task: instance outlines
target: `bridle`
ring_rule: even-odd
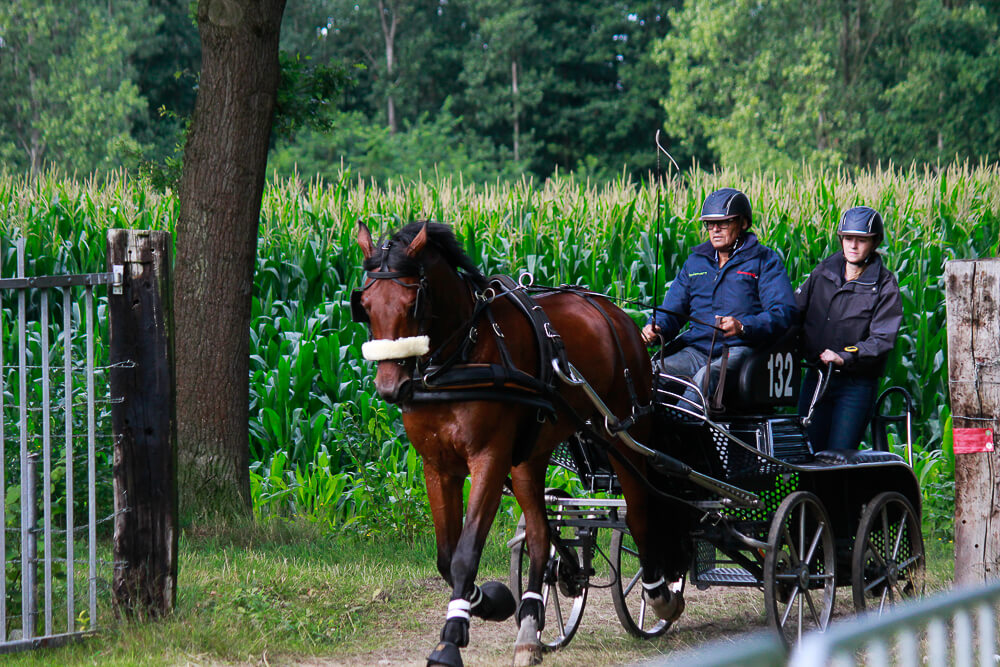
[[[362,294],[374,285],[379,280],[389,280],[405,288],[417,290],[414,305],[411,313],[418,326],[418,331],[421,335],[426,333],[429,326],[427,315],[427,280],[423,263],[418,264],[419,269],[416,274],[408,272],[392,271],[388,270],[388,260],[391,241],[386,241],[381,248],[382,254],[380,268],[376,271],[365,271],[366,283],[360,288],[352,290],[350,301],[352,322],[370,325],[370,318],[361,303]],[[400,278],[418,278],[418,283],[403,282]]]

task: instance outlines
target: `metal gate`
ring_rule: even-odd
[[[0,502],[0,548],[5,561],[0,574],[0,654],[41,645],[53,645],[97,630],[99,567],[104,581],[110,580],[110,531],[100,531],[108,537],[99,544],[98,524],[112,517],[99,518],[98,505],[111,499],[98,497],[98,489],[110,489],[111,441],[106,367],[99,364],[108,357],[96,323],[95,286],[114,283],[113,273],[25,277],[24,239],[16,240],[17,276],[0,279],[0,485],[5,490]],[[14,348],[16,358],[5,359],[5,351]]]

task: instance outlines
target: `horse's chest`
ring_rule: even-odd
[[[426,464],[434,465],[438,469],[459,472],[467,470],[469,460],[488,448],[493,451],[510,447],[518,419],[512,419],[508,409],[506,419],[499,411],[488,416],[480,414],[469,414],[473,406],[441,406],[435,409],[414,409],[403,413],[403,421],[408,437]]]

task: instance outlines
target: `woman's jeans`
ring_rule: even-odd
[[[830,449],[857,449],[873,413],[878,379],[849,376],[841,373],[834,373],[827,386],[827,390],[815,408],[806,432],[815,452]],[[810,368],[803,383],[799,404],[799,414],[804,417],[808,411],[818,378],[818,371]]]

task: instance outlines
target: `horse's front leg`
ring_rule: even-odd
[[[428,665],[445,665],[449,667],[461,667],[462,662],[459,649],[469,644],[469,616],[476,615],[490,620],[501,621],[512,616],[516,604],[508,588],[499,582],[489,582],[480,588],[474,584],[484,544],[500,504],[503,481],[509,468],[488,455],[470,461],[471,485],[464,526],[451,558],[450,579],[453,589],[445,624],[441,634],[441,640],[428,659]]]
[[[437,554],[437,569],[449,586],[454,585],[451,573],[451,562],[461,534],[463,522],[462,511],[462,493],[464,482],[464,476],[444,473],[425,463],[424,471],[429,504],[431,510],[436,540]]]

